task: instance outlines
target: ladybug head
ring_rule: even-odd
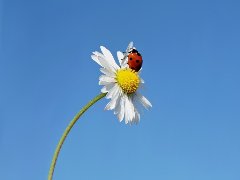
[[[135,53],[139,56],[141,56],[141,55],[136,49],[132,49],[129,53]]]

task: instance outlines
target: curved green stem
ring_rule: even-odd
[[[106,96],[106,93],[101,93],[93,99],[79,111],[69,124],[65,130],[58,144],[54,153],[54,155],[51,164],[48,176],[48,180],[52,180],[53,175],[55,166],[57,161],[58,156],[62,146],[67,136],[74,125],[83,113],[94,104],[101,99]]]

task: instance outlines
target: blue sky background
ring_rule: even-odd
[[[79,179],[94,180],[120,180],[124,179],[179,180],[240,180],[240,80],[240,10],[240,2],[236,0],[184,1],[173,0],[155,1],[114,1],[79,1],[75,0],[63,1],[51,0],[33,1],[1,0],[0,5],[0,164],[0,180],[41,180],[46,178],[55,147],[64,129],[76,113],[92,98],[100,92],[100,86],[98,86],[99,66],[90,59],[91,51],[99,50],[99,45],[104,45],[112,51],[116,58],[116,50],[125,50],[130,41],[134,41],[135,45],[142,54],[144,60],[142,76],[147,84],[143,92],[153,104],[153,109],[143,112],[140,124],[136,126],[127,126],[123,123],[119,123],[111,111],[104,111],[107,100],[101,100],[84,115],[72,130],[63,147],[55,171],[54,180],[75,180]]]

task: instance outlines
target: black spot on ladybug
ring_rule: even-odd
[[[129,59],[132,60],[132,58]]]
[[[139,63],[140,61],[141,60],[136,60],[136,63]]]

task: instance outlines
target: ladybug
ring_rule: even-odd
[[[136,71],[136,72],[140,70],[142,66],[142,62],[143,62],[141,54],[135,49],[132,49],[129,53],[128,57],[128,61],[127,65],[128,63],[129,67],[130,68]]]

